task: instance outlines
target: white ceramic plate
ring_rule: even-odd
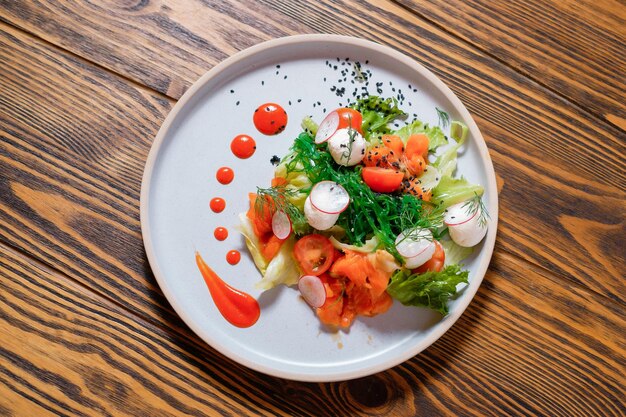
[[[424,67],[402,54],[387,47],[355,38],[327,35],[303,35],[273,40],[242,51],[216,66],[196,82],[174,107],[157,135],[146,164],[141,193],[141,221],[144,241],[149,261],[159,284],[172,306],[193,331],[219,352],[244,365],[267,374],[301,381],[329,381],[350,379],[375,373],[399,364],[422,351],[447,331],[463,312],[479,287],[490,261],[495,240],[498,211],[495,176],[485,143],[473,119],[453,92]],[[485,201],[493,221],[487,236],[466,264],[470,271],[470,285],[450,306],[450,314],[442,320],[437,314],[421,308],[405,307],[396,302],[390,311],[373,318],[359,318],[348,331],[331,332],[320,325],[312,310],[303,302],[294,288],[282,287],[263,293],[253,287],[260,276],[247,252],[243,239],[235,230],[238,214],[248,209],[248,192],[256,191],[256,186],[268,187],[273,174],[272,155],[284,156],[294,138],[301,132],[300,123],[303,116],[312,115],[319,123],[326,112],[345,104],[354,89],[363,85],[350,83],[353,61],[359,61],[371,74],[369,93],[377,94],[377,82],[383,96],[404,95],[403,110],[433,124],[438,122],[435,106],[446,110],[453,119],[464,121],[470,128],[470,143],[459,160],[458,171],[471,181],[485,185]],[[215,307],[194,260],[194,250],[199,251],[210,266],[229,284],[252,295],[259,300],[262,311],[259,321],[248,329],[236,328],[225,321]],[[253,110],[264,102],[278,102],[288,111],[289,122],[284,132],[276,136],[264,136],[255,130],[252,121]],[[230,152],[232,137],[243,133],[253,136],[257,144],[256,152],[249,160],[240,160]],[[229,166],[235,170],[235,180],[225,187],[216,181],[215,174],[220,166]],[[209,201],[218,195],[227,201],[227,209],[218,215],[209,210]],[[244,256],[239,264],[232,267],[224,259],[230,249],[238,249]],[[225,226],[231,233],[226,241],[219,242],[212,236],[216,226]],[[347,89],[342,98],[333,86]],[[341,70],[348,70],[345,82]]]

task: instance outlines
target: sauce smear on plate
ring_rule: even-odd
[[[197,250],[195,256],[197,265],[202,275],[217,308],[224,318],[231,324],[237,327],[246,328],[255,324],[260,316],[260,307],[257,301],[251,296],[228,285],[206,264]]]

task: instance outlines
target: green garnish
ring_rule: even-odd
[[[299,234],[304,231],[308,230],[308,223],[303,213],[289,199],[297,195],[298,191],[287,187],[284,185],[272,186],[274,187],[264,188],[257,187],[257,197],[255,201],[255,211],[262,214],[266,209],[267,204],[271,208],[270,212],[277,211],[283,211],[289,218],[292,224],[294,231]]]
[[[363,82],[367,81],[367,75],[362,71],[361,64],[358,62],[354,62],[353,66],[355,75],[354,79],[359,82]]]
[[[309,134],[310,136],[315,137],[316,134],[319,127],[317,123],[309,116],[305,116],[307,117],[304,117],[301,123],[301,127],[303,128],[305,132]]]
[[[444,129],[448,127],[450,124],[450,119],[449,114],[445,111],[436,107],[435,107],[439,121],[439,126]]]
[[[479,225],[483,228],[487,226],[487,222],[490,217],[484,204],[481,197],[476,192],[474,197],[464,203],[462,207],[466,209],[466,214],[470,217],[472,217],[478,213],[479,217],[478,219]]]
[[[449,312],[447,302],[456,292],[456,286],[461,283],[468,283],[469,271],[462,271],[460,265],[451,265],[439,272],[430,271],[423,273],[417,273],[413,274],[409,271],[404,269],[396,271],[392,276],[386,291],[393,297],[405,305],[427,307],[435,310],[445,315]]]

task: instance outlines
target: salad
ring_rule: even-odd
[[[463,269],[461,262],[485,236],[490,218],[482,201],[483,187],[455,175],[458,151],[467,139],[468,129],[462,122],[451,121],[446,113],[437,109],[440,119],[439,126],[431,126],[419,120],[408,120],[395,99],[368,95],[349,107],[332,110],[319,124],[308,116],[302,122],[303,131],[294,141],[288,154],[280,158],[270,184],[249,195],[249,211],[240,215],[241,231],[254,262],[263,276],[257,285],[265,291],[280,285],[295,286],[323,324],[348,328],[358,316],[372,316],[386,312],[396,299],[404,305],[431,308],[446,316],[449,301],[468,280],[469,271]],[[395,131],[390,127],[401,124]]]

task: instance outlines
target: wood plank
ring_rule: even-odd
[[[460,1],[462,0],[420,2],[397,0],[401,4],[438,26],[452,33],[511,66],[515,69],[622,129],[626,131],[626,104],[624,100],[626,89],[626,10],[623,3],[617,0],[567,0],[495,2],[484,0]]]
[[[185,328],[157,327],[40,263],[0,244],[0,411],[5,415],[140,415],[161,416],[186,414],[195,415],[346,415],[354,413],[377,415],[517,415],[618,416],[622,400],[624,346],[621,331],[626,323],[619,305],[580,288],[569,286],[511,255],[498,254],[474,302],[455,326],[429,349],[402,365],[373,376],[350,381],[325,384],[298,383],[265,376],[238,366],[201,343]]]
[[[282,402],[280,380],[254,373],[226,359],[194,338],[186,328],[165,330],[144,321],[39,263],[26,258],[5,246],[0,244],[0,283],[2,303],[0,317],[0,410],[8,410],[7,415],[96,415],[134,416],[203,415],[290,415],[319,410],[318,405],[310,404],[304,409],[294,403]]]
[[[145,160],[149,145],[172,102],[148,90],[135,87],[103,70],[86,65],[81,59],[67,54],[60,54],[48,45],[25,38],[20,32],[5,26],[4,53],[7,58],[2,77],[7,103],[2,110],[5,119],[2,156],[8,163],[1,165],[3,199],[1,237],[70,275],[77,274],[94,278],[88,285],[112,297],[122,291],[131,307],[163,314],[159,292],[152,277],[144,277],[146,263],[140,241],[137,204],[141,178],[140,165],[135,162]],[[622,150],[617,132],[610,127],[598,125],[586,115],[563,106],[558,111],[551,105],[553,98],[543,90],[528,90],[526,81],[514,73],[508,74],[511,78],[467,71],[464,79],[453,77],[454,86],[461,88],[465,102],[490,117],[476,116],[487,139],[503,187],[498,246],[614,299],[620,299],[625,287],[620,272],[623,268],[624,204]],[[521,114],[504,114],[501,95],[491,93],[499,88],[508,90],[506,108]],[[460,72],[447,63],[440,76]],[[59,103],[73,108],[71,123]],[[584,155],[580,149],[580,137],[589,138]],[[463,45],[446,43],[442,47],[454,51]],[[430,55],[432,47],[423,43],[417,46]],[[476,83],[476,91],[468,92],[465,82]],[[394,18],[416,19],[406,11]],[[93,102],[101,103],[102,109],[94,115]],[[493,112],[501,112],[504,122],[493,118]],[[389,12],[374,10],[373,15],[387,16]],[[553,239],[545,239],[546,231],[553,231]],[[45,247],[32,243],[45,241]],[[432,42],[443,41],[433,35]],[[403,39],[400,49],[408,47]],[[410,27],[407,19],[401,26]]]

